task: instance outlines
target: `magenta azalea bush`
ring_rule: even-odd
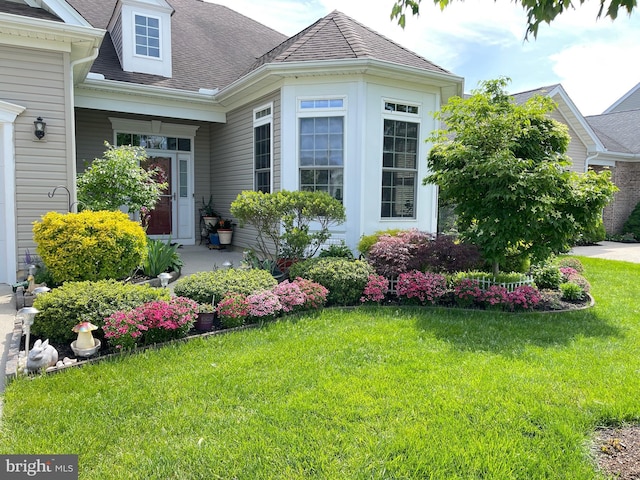
[[[195,321],[198,311],[198,305],[195,301],[182,297],[173,297],[168,301],[155,301],[147,303],[128,311],[119,311],[106,318],[103,329],[105,338],[118,349],[130,349],[136,346],[153,344],[184,337]]]
[[[397,294],[400,299],[416,299],[422,304],[430,303],[434,304],[447,293],[447,283],[446,278],[442,275],[414,270],[410,272],[399,274],[396,288]]]
[[[383,275],[371,274],[368,278],[368,282],[360,299],[360,303],[379,303],[383,301],[389,289],[389,281]]]
[[[216,311],[221,323],[224,327],[231,328],[241,326],[249,314],[249,308],[246,295],[239,293],[229,293],[217,304]]]
[[[499,310],[505,308],[509,303],[509,294],[508,290],[504,287],[499,285],[491,285],[488,289],[484,290],[482,297],[482,302],[486,308]]]
[[[535,308],[542,300],[542,296],[538,289],[528,285],[524,285],[515,288],[513,291],[508,294],[508,306],[510,310],[530,310]]]
[[[463,307],[467,307],[481,303],[484,293],[480,287],[478,281],[473,279],[463,278],[456,282],[453,289],[453,294],[456,305]]]

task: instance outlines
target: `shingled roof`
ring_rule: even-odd
[[[640,129],[640,110],[631,110],[584,117],[586,120],[607,149],[612,152],[635,154],[640,154],[640,137],[637,133]]]
[[[250,70],[254,70],[267,63],[278,63],[366,58],[380,60],[440,73],[452,73],[435,64],[354,20],[350,17],[338,11],[334,11],[310,26],[282,43],[257,60]]]
[[[8,1],[0,1],[0,13],[5,13],[18,15],[33,18],[62,22],[61,19],[45,10],[40,8],[33,8],[25,4]]]
[[[517,104],[522,104],[531,98],[537,95],[547,95],[559,86],[561,84],[555,84],[523,92],[521,92],[511,95]]]
[[[172,17],[172,52],[173,78],[123,71],[110,36],[106,35],[91,71],[104,75],[105,79],[195,91],[200,88],[221,89],[239,78],[265,51],[279,44],[288,37],[224,6],[197,0],[167,0],[175,11]],[[66,0],[94,27],[106,29],[117,0]]]

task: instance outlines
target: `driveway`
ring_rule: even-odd
[[[588,246],[574,247],[569,253],[573,255],[605,259],[626,261],[636,263],[640,263],[640,243],[626,243],[603,241],[596,245]]]

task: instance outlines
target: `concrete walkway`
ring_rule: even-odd
[[[179,251],[183,260],[182,276],[223,267],[224,262],[229,261],[236,267],[240,265],[242,258],[242,251],[238,249],[210,250],[205,246],[195,245],[197,246],[182,246]],[[8,348],[13,330],[16,313],[16,308],[11,287],[5,284],[0,284],[0,393],[4,392],[4,374],[6,366]],[[612,242],[602,242],[597,246],[575,247],[570,253],[575,255],[598,258],[618,260],[640,263],[640,244],[628,244]]]

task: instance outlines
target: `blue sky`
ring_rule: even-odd
[[[407,27],[403,30],[388,17],[394,0],[208,0],[231,8],[287,35],[293,35],[334,10],[339,10],[369,27],[465,79],[465,91],[476,88],[479,81],[504,76],[512,78],[510,91],[514,93],[557,83],[561,83],[583,115],[599,114],[640,81],[640,11],[629,16],[623,12],[614,22],[607,18],[596,20],[599,1],[587,0],[584,6],[563,14],[550,25],[541,25],[537,39],[524,40],[526,17],[522,7],[506,0],[481,0],[455,1],[442,12],[429,0],[422,0],[420,17],[407,17]]]

